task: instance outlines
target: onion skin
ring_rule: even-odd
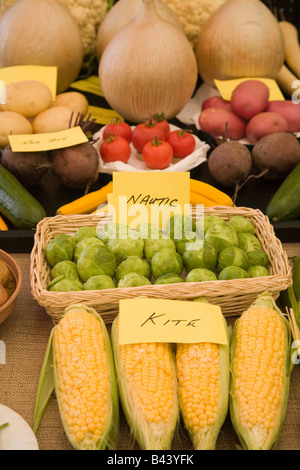
[[[283,37],[277,21],[275,17],[266,5],[257,0],[228,0],[213,13],[204,25],[198,37],[195,52],[197,59],[199,73],[204,82],[215,88],[214,79],[224,80],[248,77],[264,77],[276,79],[284,62],[284,46]]]
[[[176,116],[191,98],[197,82],[198,75],[196,59],[192,47],[183,32],[159,16],[152,1],[145,0],[135,18],[118,32],[111,40],[104,51],[99,64],[99,79],[104,95],[110,106],[123,116],[125,120],[135,123],[142,122],[154,114],[163,112],[167,120]]]
[[[12,5],[4,14],[0,21],[0,67],[5,67],[23,65],[57,66],[58,70],[57,81],[57,93],[64,92],[78,76],[83,62],[83,46],[79,28],[68,9],[56,0],[21,0]]]

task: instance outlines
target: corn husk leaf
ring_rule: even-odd
[[[131,395],[121,358],[118,337],[118,333],[117,326],[118,318],[117,316],[112,325],[111,334],[116,373],[120,400],[124,414],[132,434],[142,450],[167,450],[171,449],[172,440],[179,420],[179,408],[175,370],[175,363],[173,355],[171,354],[173,363],[174,399],[172,411],[172,415],[169,420],[163,427],[153,424],[149,425],[138,412],[136,404]]]
[[[277,306],[273,297],[269,292],[262,293],[250,307],[267,307],[276,311],[281,319],[286,333],[285,350],[285,361],[284,384],[280,405],[280,410],[277,417],[274,429],[268,433],[267,437],[256,439],[255,434],[249,428],[242,425],[239,419],[239,413],[238,404],[234,397],[233,390],[234,377],[231,373],[230,400],[230,415],[233,426],[239,439],[241,445],[244,450],[274,450],[276,446],[284,420],[288,399],[290,383],[290,375],[291,369],[290,365],[291,359],[291,328],[285,316]],[[235,322],[231,348],[231,363],[233,360],[236,344],[236,331],[239,319]]]

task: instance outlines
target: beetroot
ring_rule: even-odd
[[[97,181],[99,174],[99,159],[98,154],[94,146],[89,142],[84,143],[61,149],[53,150],[50,155],[50,161],[53,171],[65,186],[76,189],[85,188],[86,193],[88,191],[89,187]]]
[[[32,186],[38,183],[49,170],[49,160],[47,152],[13,152],[10,146],[8,146],[3,149],[1,159],[1,164],[5,167],[26,187]]]

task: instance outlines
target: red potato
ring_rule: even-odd
[[[206,98],[203,102],[201,108],[203,112],[206,108],[214,107],[221,108],[225,109],[229,111],[233,111],[232,110],[231,102],[223,99],[221,96],[214,96]]]
[[[200,113],[198,120],[200,126],[203,131],[211,135],[219,137],[226,137],[231,140],[238,140],[244,137],[246,129],[246,125],[245,121],[235,114],[229,111],[222,108],[211,107],[206,109]]]
[[[281,132],[288,132],[288,124],[285,118],[280,115],[280,114],[272,112],[263,112],[253,117],[249,122],[246,127],[246,136],[250,143],[255,143],[262,138],[267,135],[276,133]]]
[[[269,89],[265,83],[259,80],[252,79],[242,82],[233,90],[231,98],[231,102],[232,110],[239,116],[246,120],[250,120],[254,116],[258,114],[263,112],[266,108],[268,104],[269,96]]]
[[[300,132],[300,104],[291,100],[287,100],[283,101],[277,100],[279,101],[270,101],[266,109],[267,112],[275,112],[279,114],[285,118],[288,123],[288,132]]]

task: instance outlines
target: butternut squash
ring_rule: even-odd
[[[285,62],[292,72],[296,75],[297,79],[300,79],[300,48],[298,31],[296,27],[291,23],[287,21],[279,21],[279,25],[282,33],[284,42],[285,58]]]

